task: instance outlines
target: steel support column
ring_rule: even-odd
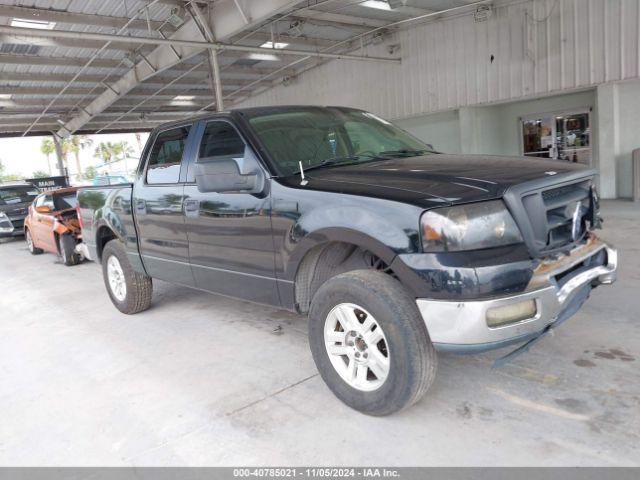
[[[60,175],[66,175],[65,167],[64,165],[62,148],[60,142],[58,135],[53,131],[52,136],[55,148],[57,159],[57,167]]]
[[[209,65],[210,69],[210,74],[213,80],[216,109],[219,112],[224,110],[224,104],[222,92],[222,82],[218,60],[218,54],[217,50],[209,47],[208,52]],[[194,13],[194,17],[200,28],[203,35],[204,35],[208,42],[215,43],[215,35],[202,12],[196,2],[191,2],[190,6]]]

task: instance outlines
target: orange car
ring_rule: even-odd
[[[81,232],[76,209],[76,186],[43,193],[37,196],[29,208],[28,214],[25,220],[25,238],[30,252],[35,255],[40,254],[45,251],[59,254],[64,264],[69,266],[79,264],[82,260],[82,255],[76,251],[76,246],[81,240]]]

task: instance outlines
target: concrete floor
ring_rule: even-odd
[[[0,465],[407,465],[640,465],[640,205],[610,201],[603,206],[607,226],[601,235],[618,246],[621,252],[620,278],[616,286],[597,289],[583,310],[558,331],[511,364],[491,371],[491,361],[505,351],[467,357],[441,356],[437,381],[424,399],[412,409],[387,418],[370,418],[347,408],[330,393],[317,374],[307,344],[305,320],[267,308],[157,282],[152,309],[136,316],[121,315],[111,304],[105,292],[99,267],[91,262],[67,269],[52,255],[30,256],[22,240],[0,244]],[[281,336],[271,333],[279,324],[284,328]]]

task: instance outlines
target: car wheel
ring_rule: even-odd
[[[75,238],[70,234],[65,234],[60,237],[59,242],[59,249],[61,257],[63,262],[66,266],[70,266],[77,265],[81,260],[81,256],[75,252],[76,242]]]
[[[350,407],[369,415],[387,415],[408,407],[417,402],[426,392],[434,380],[437,366],[437,356],[415,302],[398,281],[389,275],[375,270],[359,270],[338,275],[325,282],[313,297],[309,314],[309,341],[314,360],[324,381],[337,397]]]
[[[31,233],[29,229],[25,229],[25,238],[29,251],[32,255],[38,255],[43,253],[43,250],[39,248],[35,247],[33,239]]]
[[[111,240],[105,245],[102,256],[102,262],[103,276],[106,288],[113,303],[124,314],[134,314],[145,310],[150,307],[152,295],[152,278],[135,271],[129,262],[123,246],[119,240]]]

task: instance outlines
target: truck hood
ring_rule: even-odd
[[[280,180],[288,186],[314,190],[369,196],[412,203],[423,206],[464,203],[500,198],[510,186],[533,180],[587,169],[581,165],[562,161],[517,157],[470,155],[432,154],[415,157],[390,159],[353,165],[329,167],[304,173],[308,183],[300,187],[300,176],[295,176]]]
[[[25,217],[28,212],[28,208],[33,202],[29,201],[25,202],[10,204],[0,204],[0,211],[6,214],[11,218],[20,216]]]

